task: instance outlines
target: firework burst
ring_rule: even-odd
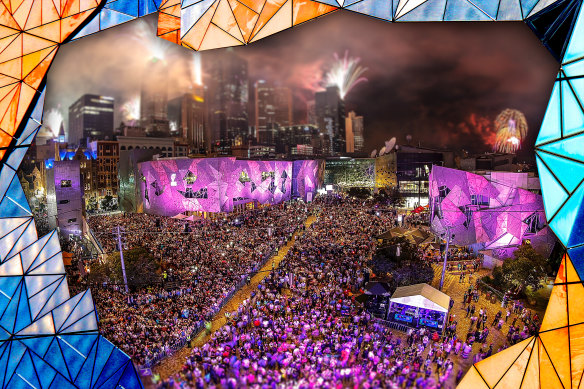
[[[47,131],[54,137],[58,136],[61,126],[63,122],[63,116],[59,110],[55,108],[52,108],[44,115],[43,120],[43,125]]]
[[[192,61],[192,68],[191,66],[192,80],[193,84],[201,86],[202,84],[202,72],[201,59],[201,55],[198,51],[193,54]]]
[[[368,69],[359,65],[360,59],[361,58],[349,57],[348,51],[345,51],[345,55],[341,58],[335,53],[334,55],[335,61],[332,67],[326,75],[324,81],[325,87],[332,86],[338,86],[340,93],[342,99],[358,84],[362,82],[367,82],[366,78],[362,76]]]
[[[497,131],[495,145],[495,150],[504,153],[515,153],[520,147],[523,140],[527,136],[528,127],[526,119],[523,113],[514,109],[506,109],[500,113],[495,120],[495,127]]]
[[[122,106],[120,110],[123,116],[123,120],[130,126],[136,125],[140,118],[140,96],[134,96],[133,98],[125,102]]]

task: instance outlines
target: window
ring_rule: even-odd
[[[471,205],[482,206],[488,206],[489,204],[489,198],[488,196],[480,195],[471,195]]]
[[[69,200],[61,200],[60,199],[59,204],[65,204],[69,203]]]
[[[71,187],[72,185],[71,180],[61,180],[60,185],[62,188],[67,187]]]
[[[190,171],[188,171],[184,178],[184,180],[187,185],[191,185],[196,181],[197,177],[197,176]]]
[[[71,218],[73,219],[68,219],[67,223],[68,221],[68,223],[72,223],[76,222],[77,219],[75,218]]]

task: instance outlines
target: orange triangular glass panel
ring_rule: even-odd
[[[160,35],[160,39],[161,38],[176,44],[181,44],[180,39],[180,35],[178,30],[164,34]]]
[[[572,387],[577,388],[580,382],[584,368],[584,325],[578,325],[569,327],[570,343],[570,353],[572,377]]]
[[[533,337],[525,340],[502,351],[488,358],[477,363],[475,366],[489,386],[492,387],[497,383],[506,372],[515,362],[518,357],[525,351],[526,347],[530,346],[530,350],[533,345],[534,339]]]
[[[568,284],[568,307],[569,321],[570,325],[576,325],[584,322],[584,309],[582,309],[582,303],[584,300],[584,286],[578,282],[574,284]],[[549,303],[548,308],[549,310]]]
[[[4,26],[19,30],[20,30],[20,27],[16,22],[9,11],[9,10],[3,3],[1,4],[0,5],[0,24]]]
[[[564,388],[544,347],[540,340],[538,340],[539,345],[540,379],[540,383],[542,388],[548,389],[562,389]]]
[[[2,131],[0,131],[0,147],[5,147],[9,146],[10,142],[12,141],[12,137]],[[5,150],[0,150],[0,159],[4,154]]]
[[[287,0],[285,4],[281,6],[277,13],[271,18],[257,34],[256,33],[250,42],[253,42],[281,31],[290,27],[292,27],[292,0]]]
[[[62,42],[69,37],[71,33],[75,31],[83,22],[87,18],[95,11],[92,9],[77,14],[61,20],[61,29],[60,42]]]
[[[42,38],[58,43],[60,40],[60,21],[55,21],[50,23],[46,24],[27,31],[28,33],[33,34]],[[45,0],[42,2],[51,2],[46,0]]]
[[[41,38],[31,34],[23,33],[23,55],[25,55],[41,50],[51,47],[55,47],[56,43],[52,41]]]
[[[175,5],[171,6],[168,6],[170,7],[161,10],[161,12],[174,16],[180,19],[181,15],[181,10],[180,5]]]
[[[62,9],[62,16],[63,18],[67,17],[72,16],[81,12],[79,0],[69,0],[64,6]]]
[[[14,126],[18,128],[18,124],[22,121],[31,102],[36,94],[36,90],[27,85],[23,83],[21,87],[20,97],[18,105],[18,109]]]
[[[157,35],[160,36],[170,32],[175,31],[180,29],[180,18],[173,16],[160,12],[158,16],[158,20]]]
[[[0,59],[2,62],[16,58],[22,55],[22,50],[21,52],[22,45],[22,41],[21,34],[16,35],[12,35],[2,39],[0,39]]]
[[[39,6],[34,6],[31,10],[31,11],[25,25],[25,29],[28,29],[36,27],[41,25],[42,23],[42,8]]]
[[[254,27],[259,17],[259,14],[255,12],[240,2],[236,0],[229,0],[229,4],[234,14],[236,20],[242,33],[245,42],[248,42]]]
[[[99,6],[99,1],[93,0],[78,0],[80,4],[80,12],[95,8],[98,6]]]
[[[568,325],[567,312],[567,288],[565,284],[561,284],[559,285],[554,285],[542,323],[540,331],[546,331],[557,328],[566,326]]]
[[[566,271],[567,277],[566,275],[567,281],[568,282],[581,282],[581,280],[576,271],[571,260],[568,255],[565,255]]]
[[[496,389],[513,388],[519,388],[523,380],[532,353],[534,349],[537,349],[536,342],[536,338],[531,338],[531,340],[527,346],[521,354],[507,371],[502,378],[495,387]]]
[[[547,353],[557,372],[565,388],[566,387],[570,387],[571,383],[570,360],[570,355],[567,351],[569,348],[569,342],[568,327],[543,333],[540,333],[540,338],[546,349]]]
[[[213,24],[210,24],[209,28],[200,46],[200,50],[206,50],[225,47],[229,47],[233,46],[242,45],[242,43]]]
[[[457,387],[457,389],[489,389],[489,387],[482,378],[474,366],[472,366],[466,374],[460,383]]]
[[[59,15],[62,15],[62,9],[65,4],[67,0],[52,0],[53,4]],[[43,0],[46,1],[50,1],[48,0]],[[61,16],[60,17],[61,19]]]
[[[57,21],[60,19],[58,9],[51,0],[42,0],[41,5],[42,3],[42,24],[47,24],[52,22]]]
[[[0,127],[6,132],[10,135],[13,136],[16,130],[15,125],[16,114],[18,107],[20,93],[20,87],[17,87],[14,94],[11,97],[5,110],[0,113],[1,118],[0,123]]]
[[[20,81],[20,79],[15,78],[7,76],[3,74],[0,74],[0,86],[4,86],[15,83]]]
[[[180,5],[180,0],[163,0],[160,5],[160,9],[162,10],[166,8],[171,6]]]
[[[186,35],[180,40],[196,50],[198,50],[205,35],[209,27],[212,18],[215,12],[217,6],[217,2],[214,2],[211,6],[187,33]]]
[[[48,56],[56,50],[58,46],[54,46],[43,50],[38,51],[34,53],[29,54],[23,57],[22,67],[22,71],[23,77],[27,75],[35,68]]]
[[[8,2],[10,5],[10,11],[12,14],[16,13],[20,6],[24,0],[9,0]]]
[[[229,5],[227,0],[219,0],[217,10],[213,16],[212,23],[236,39],[243,43],[243,37],[240,30],[232,11]]]
[[[0,73],[4,74],[10,77],[15,78],[19,80],[22,78],[22,58],[20,57],[13,60],[0,63]]]
[[[260,13],[266,2],[266,0],[239,0],[240,2],[255,12],[255,13],[260,14]]]
[[[299,24],[336,10],[338,8],[329,5],[312,1],[306,0],[295,0],[293,8],[293,25]]]
[[[554,284],[556,285],[561,283],[565,283],[567,282],[566,277],[566,263],[567,255],[564,255],[560,264]]]
[[[286,0],[269,0],[265,2],[265,3],[262,9],[253,31],[252,36],[253,37],[262,29],[265,24],[267,24],[270,19],[279,11],[283,4],[285,4]],[[292,16],[290,14],[290,25],[292,21]]]
[[[31,8],[33,8],[33,0],[24,0],[20,6],[13,14],[14,20],[24,29],[27,20],[31,11]]]
[[[540,389],[539,380],[539,347],[538,345],[540,340],[536,339],[534,345],[534,347],[525,372],[522,384],[521,385],[521,389]]]
[[[1,25],[0,26],[0,39],[3,39],[10,36],[20,33],[20,32],[21,31]]]

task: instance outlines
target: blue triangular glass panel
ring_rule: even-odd
[[[124,387],[137,388],[141,388],[142,386],[139,378],[133,365],[130,361],[126,366],[124,373],[120,379],[119,384]]]
[[[18,204],[26,211],[32,216],[29,205],[19,180],[16,177],[12,182],[5,196],[8,197]]]
[[[546,164],[569,192],[572,192],[580,183],[584,178],[584,164],[569,160],[543,152],[539,152],[538,155]]]
[[[570,38],[569,42],[567,46],[566,52],[563,58],[562,63],[574,61],[575,60],[584,57],[584,39],[581,38],[584,36],[584,12],[581,10],[584,6],[584,2],[580,6],[580,11],[578,15],[577,20]]]
[[[99,15],[94,18],[73,37],[72,40],[75,40],[91,34],[93,34],[99,31],[100,31],[100,19]]]
[[[38,98],[37,102],[33,111],[31,114],[30,118],[31,118],[37,121],[38,123],[42,123],[42,118],[44,106],[46,88],[43,87],[41,94]]]
[[[567,77],[577,77],[584,76],[584,59],[582,60],[576,61],[566,65],[562,65],[562,69]]]
[[[529,15],[531,11],[534,7],[537,4],[538,0],[520,0],[522,11],[523,17],[524,19]]]
[[[127,14],[134,17],[138,17],[138,0],[118,0],[110,3],[106,4],[105,8],[110,9]]]
[[[57,338],[63,354],[65,361],[67,364],[69,371],[71,375],[72,379],[76,377],[80,370],[83,365],[85,358],[81,355],[74,349],[61,339]]]
[[[540,149],[552,153],[559,155],[568,157],[576,160],[584,162],[584,147],[581,145],[584,145],[584,134],[580,134],[575,136],[537,147]]]
[[[8,361],[6,366],[5,383],[12,377],[20,361],[24,355],[27,350],[25,346],[19,342],[10,342],[8,357]],[[12,386],[8,385],[4,386],[9,388]]]
[[[19,167],[21,162],[25,155],[28,150],[27,148],[22,147],[20,148],[13,148],[7,161],[8,166],[9,165],[17,171]]]
[[[568,254],[573,264],[576,271],[581,279],[584,279],[584,246],[581,246],[569,249],[568,250]]]
[[[31,353],[31,357],[36,371],[40,380],[40,388],[48,388],[53,379],[57,373],[54,369],[43,360],[33,353]]]
[[[95,341],[92,348],[89,352],[85,361],[75,380],[75,384],[79,387],[87,388],[91,387],[93,370],[98,348]],[[86,337],[92,337],[91,335]]]
[[[447,3],[444,19],[446,21],[482,21],[493,20],[484,13],[476,7],[469,2],[465,0],[449,0]]]
[[[428,0],[414,9],[402,16],[397,20],[402,21],[441,21],[443,20],[445,5],[446,7],[446,0]]]
[[[570,80],[570,83],[576,96],[581,103],[583,103],[584,101],[584,77],[574,79]]]
[[[567,247],[571,247],[580,245],[584,243],[584,205],[582,202],[577,206],[578,210],[577,215],[572,225],[567,246]]]
[[[100,26],[102,30],[136,19],[134,17],[118,12],[105,8],[99,13],[100,21]]]
[[[392,19],[392,15],[390,5],[386,0],[364,0],[344,8],[346,9],[355,12],[378,18],[391,21]]]
[[[343,4],[344,7],[348,6],[357,2],[361,0],[345,0]],[[339,4],[335,2],[337,7]],[[335,4],[330,4],[333,5]]]
[[[181,8],[185,8],[194,4],[198,3],[204,0],[182,0],[181,4]],[[335,3],[337,2],[334,3],[337,5],[339,5]]]
[[[581,206],[584,195],[584,185],[580,185],[562,207],[558,212],[554,218],[549,224],[556,235],[567,248],[568,246],[570,235]]]
[[[501,0],[501,1],[496,19],[502,21],[523,20],[521,9],[519,2],[519,0]]]
[[[15,333],[20,331],[32,323],[32,319],[29,306],[25,288],[21,288],[21,293],[14,330]]]
[[[78,351],[86,357],[94,347],[98,337],[97,333],[95,334],[82,334],[84,335],[66,334],[60,335],[61,338],[73,347]]]
[[[47,351],[43,359],[52,366],[61,374],[67,377],[68,380],[72,380],[69,376],[69,372],[67,364],[59,347],[58,341],[56,337],[54,337],[52,342]]]
[[[181,8],[181,30],[180,34],[182,38],[211,6],[216,0],[204,0],[185,8]]]
[[[584,132],[584,112],[579,101],[576,98],[572,91],[568,82],[564,81],[562,84],[562,100],[563,108],[562,106],[563,120],[563,136],[567,136],[579,133],[580,132]]]
[[[158,11],[157,5],[151,0],[139,0],[139,16],[141,17]]]
[[[123,366],[129,361],[129,357],[120,350],[115,348],[112,352],[104,367],[96,384],[100,388],[110,377],[115,376],[117,372],[120,377],[123,372]],[[117,382],[117,378],[115,381]]]
[[[19,340],[25,345],[39,355],[44,356],[51,344],[53,337],[42,336],[44,337],[29,338],[31,337],[24,338]]]
[[[129,362],[125,362],[127,363],[118,366],[116,371],[111,374],[107,379],[101,382],[100,383],[100,388],[110,388],[114,389],[118,387],[118,383],[122,376]],[[129,361],[129,359],[126,360]]]
[[[54,379],[49,389],[79,389],[79,388],[68,381],[64,378],[61,374],[57,374]],[[59,373],[66,374],[66,371],[63,373],[63,371],[59,371]]]
[[[26,126],[25,130],[19,138],[17,145],[21,145],[24,141],[26,139],[39,127],[39,124],[34,120],[33,119],[29,119]]]
[[[37,127],[35,131],[25,139],[23,141],[19,141],[18,145],[31,145],[37,134],[40,128],[40,127],[41,126]]]
[[[0,291],[2,291],[2,294],[0,294],[0,318],[1,314],[5,310],[11,300],[7,296],[13,296],[22,280],[22,277],[0,277]]]
[[[95,361],[92,382],[92,387],[94,387],[96,382],[98,379],[111,353],[114,349],[114,346],[102,336],[100,336],[97,345],[97,355]]]
[[[499,1],[491,0],[473,0],[472,2],[479,8],[484,12],[488,14],[491,18],[496,19],[497,17],[497,12],[499,8]],[[516,2],[519,0],[512,0]]]
[[[22,292],[23,290],[23,285],[24,284],[20,283],[14,293],[10,301],[2,313],[2,315],[0,318],[0,325],[8,331],[14,333],[17,331],[14,331],[15,323],[18,311],[19,298],[24,294],[26,299],[26,294]]]
[[[41,388],[41,386],[29,351],[27,350],[23,356],[15,372],[18,376],[31,386],[35,388]]]
[[[0,166],[0,202],[4,197],[9,186],[12,182],[13,178],[16,176],[16,172],[12,169],[6,166]],[[3,209],[3,211],[1,217],[7,217]]]
[[[1,209],[2,207],[2,217],[24,217],[31,216],[31,213],[26,211],[19,205],[9,198],[5,197],[3,201],[0,204]]]
[[[545,213],[549,221],[553,216],[568,197],[568,195],[542,162],[539,158],[536,158],[540,180],[544,203]]]

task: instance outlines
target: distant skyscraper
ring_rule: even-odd
[[[170,132],[168,118],[168,69],[164,62],[159,60],[154,59],[149,62],[146,71],[146,75],[142,84],[140,100],[140,116],[141,126],[145,129],[147,134],[158,136],[169,136]]]
[[[114,114],[114,99],[111,97],[89,94],[85,94],[69,107],[69,129],[68,140],[69,144],[78,145],[80,144],[85,145],[88,137],[92,140],[113,140]]]
[[[337,86],[329,86],[326,90],[315,94],[315,113],[318,127],[324,132],[328,134],[331,142],[330,146],[331,154],[336,155],[346,152],[345,139],[345,110],[344,103],[340,96],[339,90]]]
[[[307,124],[310,124],[317,125],[317,121],[315,109],[315,100],[310,100],[306,102],[307,115],[306,120],[307,120]]]
[[[346,140],[346,152],[349,153],[358,152],[362,152],[364,144],[363,133],[363,116],[356,116],[355,112],[351,110],[348,114],[346,118],[345,128]]]
[[[211,140],[215,145],[219,144],[223,148],[228,148],[237,142],[246,141],[250,136],[248,117],[248,104],[249,98],[247,61],[239,57],[231,50],[227,50],[224,55],[214,61],[204,62],[207,69],[208,81],[204,84],[208,86],[207,102],[210,116],[209,120],[211,131]]]
[[[177,123],[177,127],[179,131],[180,136],[188,141],[189,146],[197,152],[203,151],[207,149],[209,145],[207,130],[206,105],[203,88],[199,87],[194,93],[187,93],[174,99],[169,102],[169,119]]]
[[[292,123],[292,95],[290,89],[285,87],[274,87],[264,80],[258,80],[255,85],[255,125],[258,142],[262,137],[262,133],[271,128],[275,128],[274,124],[281,126],[290,126]]]

